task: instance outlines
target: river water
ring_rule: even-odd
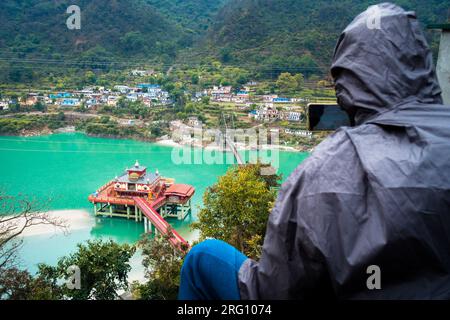
[[[24,237],[24,244],[20,252],[21,266],[35,273],[38,263],[56,264],[58,258],[74,251],[78,243],[97,238],[112,239],[121,243],[134,243],[144,231],[142,224],[122,219],[94,217],[92,205],[87,201],[88,195],[135,163],[136,159],[151,171],[158,170],[162,176],[174,178],[177,183],[184,183],[194,185],[196,191],[193,201],[192,215],[182,222],[168,220],[186,240],[193,240],[198,235],[190,230],[189,224],[195,220],[205,189],[216,181],[218,177],[225,173],[230,164],[207,164],[203,161],[191,164],[173,160],[173,148],[155,144],[126,140],[118,140],[89,137],[81,133],[65,133],[35,137],[0,137],[0,188],[13,195],[20,193],[37,197],[42,201],[48,201],[46,207],[58,216],[67,217],[73,226],[69,234],[48,230],[30,233]],[[279,152],[279,173],[283,174],[284,179],[309,155],[305,153]],[[205,152],[199,149],[195,152]]]

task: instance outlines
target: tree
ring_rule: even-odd
[[[294,76],[297,86],[296,90],[302,90],[303,88],[304,82],[304,78],[303,74],[299,73]]]
[[[122,289],[124,290],[128,288],[128,274],[131,269],[129,261],[135,252],[135,247],[127,244],[118,244],[111,240],[107,241],[97,240],[90,240],[85,244],[78,244],[78,251],[59,260],[56,267],[48,266],[44,264],[39,265],[41,275],[48,282],[57,283],[59,279],[69,280],[68,268],[72,266],[78,266],[81,272],[81,288],[77,290],[71,290],[64,284],[60,286],[65,298],[77,300],[86,300],[90,299],[101,300],[112,300],[118,297],[117,291]]]
[[[266,176],[261,175],[261,169],[268,166],[259,163],[231,167],[224,176],[220,177],[217,183],[207,189],[203,197],[204,204],[198,215],[198,221],[192,224],[192,228],[200,230],[200,239],[213,238],[224,240],[252,258],[258,258],[264,237],[267,220],[273,204],[276,198],[276,191],[274,187],[278,186],[278,181],[281,177],[276,175]]]
[[[86,71],[84,77],[84,83],[89,85],[94,84],[96,83],[97,79],[96,74],[93,72],[89,70],[90,71]]]
[[[233,57],[232,54],[232,50],[230,48],[226,47],[220,50],[220,59],[223,63],[227,63],[231,61]]]
[[[33,106],[33,109],[37,110],[35,111],[46,112],[47,108],[47,106],[43,103],[40,101],[36,102]]]
[[[191,82],[192,84],[197,85],[199,82],[199,78],[198,74],[193,74],[191,77]]]
[[[38,276],[34,277],[27,271],[14,268],[9,268],[0,273],[0,299],[17,300],[54,300],[63,298],[61,288],[55,283],[38,274]]]
[[[7,195],[4,191],[0,191],[0,273],[4,270],[17,266],[17,255],[18,251],[22,245],[23,241],[19,236],[27,229],[36,225],[54,225],[66,232],[68,224],[62,219],[56,218],[51,216],[46,212],[45,207],[40,203],[48,203],[49,200],[42,202],[35,198],[22,195],[16,196]]]
[[[169,230],[168,234],[163,236],[156,236],[152,238],[149,234],[144,235],[139,243],[142,249],[143,262],[146,272],[145,276],[148,280],[145,284],[133,283],[133,292],[137,298],[147,300],[173,300],[177,298],[179,287],[181,269],[187,248],[185,247],[179,248],[182,250],[175,250],[169,241],[170,238],[173,237],[173,233]]]
[[[278,78],[276,82],[276,84],[279,90],[284,93],[289,93],[293,91],[297,88],[297,79],[289,73],[281,73]]]
[[[207,105],[209,105],[210,101],[210,97],[208,96],[203,96],[201,99],[202,104]]]

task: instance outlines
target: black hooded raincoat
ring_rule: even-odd
[[[343,32],[336,47],[332,68],[339,104],[355,117],[356,126],[341,128],[318,146],[309,158],[299,166],[283,185],[269,220],[260,261],[247,260],[239,271],[239,285],[242,299],[296,299],[316,297],[335,297],[341,299],[450,299],[450,107],[442,105],[441,92],[435,74],[431,53],[415,15],[391,4],[382,4],[359,15]],[[367,282],[373,264],[380,269],[381,289],[368,289]],[[379,29],[367,22],[379,13]]]

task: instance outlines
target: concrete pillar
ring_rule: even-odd
[[[184,205],[181,205],[181,209],[179,212],[177,209],[177,216],[178,220],[183,220],[184,216]]]
[[[437,74],[442,91],[442,96],[445,104],[450,106],[450,24],[447,30],[443,30],[441,36],[440,46],[438,59],[437,66]]]
[[[96,217],[98,213],[97,212],[97,203],[94,203],[94,213]]]
[[[148,231],[148,222],[146,217],[144,217],[144,232],[147,233]]]
[[[127,210],[127,219],[130,219],[130,208],[127,204],[127,208],[126,206]]]
[[[109,210],[110,216],[112,219],[113,210],[112,206],[113,205],[109,204]]]
[[[441,35],[439,51],[436,69],[437,75],[442,91],[442,97],[445,105],[450,105],[450,22],[445,24],[440,24],[430,25],[428,29],[436,29],[442,31]]]
[[[138,222],[138,208],[139,207],[135,206],[135,221]]]

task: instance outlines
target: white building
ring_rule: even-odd
[[[117,85],[113,87],[115,88],[114,89],[123,94],[125,94],[131,91],[130,87],[122,85]]]
[[[193,116],[188,118],[188,125],[194,127],[198,127],[202,125],[202,123],[197,117]]]
[[[112,96],[108,96],[107,101],[107,105],[109,106],[113,106],[115,107],[117,105],[119,98],[118,96],[110,95]]]
[[[299,130],[285,129],[285,133],[291,135],[293,135],[303,137],[307,137],[311,138],[312,136],[312,132],[304,130]]]
[[[0,101],[0,110],[8,110],[9,108],[9,102],[7,101]]]
[[[294,122],[298,122],[302,120],[302,114],[299,112],[288,112],[287,116],[287,120],[290,121]]]

